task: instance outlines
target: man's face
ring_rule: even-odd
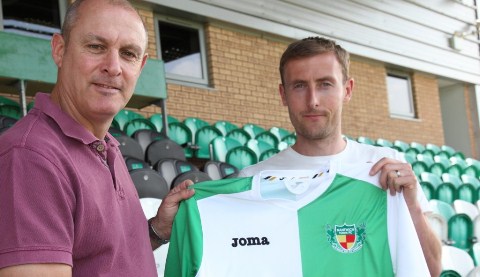
[[[279,89],[283,104],[288,107],[290,118],[297,134],[297,141],[301,141],[324,140],[333,136],[341,135],[341,116],[343,103],[350,100],[354,81],[350,80],[344,83],[342,73],[341,67],[332,51],[314,56],[288,61],[284,69],[284,84],[280,85]]]
[[[124,107],[130,99],[146,59],[145,49],[146,45],[146,34],[142,23],[135,11],[108,4],[104,1],[87,1],[80,6],[79,15],[70,33],[69,39],[66,43],[63,37],[56,35],[52,41],[53,57],[59,69],[58,85],[60,89],[59,96],[69,109],[71,114],[78,119],[93,124],[110,119]]]

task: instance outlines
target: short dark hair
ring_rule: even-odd
[[[287,63],[292,60],[301,58],[310,57],[329,52],[333,52],[335,55],[342,68],[343,82],[347,81],[349,77],[349,68],[350,62],[349,53],[334,41],[326,38],[320,37],[310,37],[300,40],[296,41],[290,44],[284,52],[280,60],[279,70],[281,79],[283,84],[285,82],[284,77],[284,68]]]
[[[78,19],[79,13],[79,7],[87,0],[75,0],[67,9],[64,21],[61,29],[61,33],[65,40],[66,44],[68,44],[70,33]],[[137,9],[127,0],[106,0],[109,4],[123,7],[123,8],[131,10],[136,12],[143,24],[145,30],[147,42],[148,46],[148,31]],[[94,1],[100,1],[96,0]]]

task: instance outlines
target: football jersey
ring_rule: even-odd
[[[192,198],[182,202],[174,222],[165,271],[165,277],[192,276],[313,276],[430,276],[407,206],[401,194],[390,195],[379,187],[378,176],[367,175],[372,164],[342,164],[333,162],[317,170],[280,170],[264,171],[252,177],[203,182],[194,185],[196,193]]]

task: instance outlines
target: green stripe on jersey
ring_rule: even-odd
[[[387,193],[380,188],[366,182],[337,174],[332,184],[321,196],[298,211],[298,219],[302,257],[303,276],[393,276],[393,270],[388,242],[387,225]],[[342,244],[338,242],[346,237],[354,239],[355,243]]]

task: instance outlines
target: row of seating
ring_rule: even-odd
[[[464,200],[468,202],[473,203],[480,199],[480,182],[477,178],[464,174],[460,177],[448,173],[444,173],[440,176],[427,172],[420,173],[419,182],[428,200],[429,199],[437,199],[451,204],[454,200],[459,199]]]

